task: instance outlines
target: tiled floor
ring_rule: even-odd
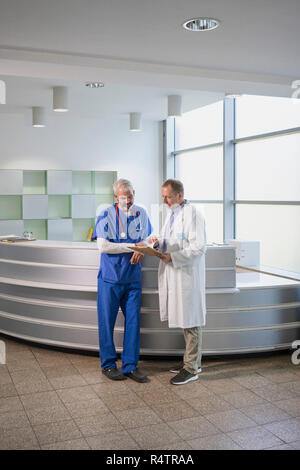
[[[172,386],[169,382],[172,375],[168,370],[175,360],[171,358],[143,358],[139,364],[149,376],[151,382],[144,384],[136,383],[129,379],[121,382],[112,382],[102,375],[98,356],[58,351],[17,341],[0,336],[6,342],[7,360],[6,365],[0,365],[0,449],[155,449],[159,450],[212,449],[300,449],[300,366],[292,365],[289,351],[252,357],[203,358],[203,370],[198,381],[182,386]]]

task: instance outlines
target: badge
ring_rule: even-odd
[[[181,240],[185,239],[185,234],[183,233],[177,233],[177,239],[181,239]]]
[[[123,232],[121,232],[120,236],[122,237],[120,238],[125,238],[126,236],[127,235]]]

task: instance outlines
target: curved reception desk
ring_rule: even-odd
[[[98,351],[97,296],[97,277],[100,256],[95,243],[38,241],[12,243],[0,242],[0,333],[25,340],[65,348]],[[300,339],[300,282],[278,277],[246,272],[236,273],[234,246],[208,246],[206,257],[206,279],[207,323],[203,333],[203,355],[213,355],[265,351],[290,348],[294,340]],[[167,323],[160,323],[157,284],[158,258],[145,257],[143,263],[143,284],[141,318],[141,355],[181,355],[185,349],[182,330],[168,328]],[[122,350],[123,334],[123,316],[120,310],[115,329],[115,343],[118,351]]]

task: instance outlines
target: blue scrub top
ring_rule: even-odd
[[[116,203],[101,212],[97,219],[92,239],[103,238],[114,243],[137,243],[147,238],[152,232],[152,227],[149,219],[146,210],[139,206],[133,205],[128,216],[121,210],[118,211],[119,219],[116,210]],[[130,261],[133,253],[108,254],[102,252],[98,277],[107,282],[118,283],[141,282],[141,263],[131,264]],[[125,239],[121,237],[122,230],[126,234]]]

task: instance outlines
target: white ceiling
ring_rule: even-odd
[[[122,115],[127,116],[131,112],[142,112],[143,119],[158,120],[163,120],[167,118],[167,95],[174,93],[182,94],[182,108],[184,112],[215,102],[224,98],[224,93],[219,93],[203,91],[183,90],[154,87],[131,86],[122,84],[106,83],[104,88],[92,89],[86,87],[84,82],[78,81],[55,80],[8,76],[0,76],[6,83],[7,94],[5,105],[0,105],[0,113],[23,113],[33,106],[43,106],[51,113],[52,109],[53,86],[67,86],[68,88],[70,114],[88,118]]]
[[[300,0],[50,0],[1,0],[0,29],[0,45],[12,47],[96,56],[164,64],[210,68],[224,70],[291,76],[300,76],[299,50],[300,28]],[[197,16],[212,16],[221,20],[221,26],[214,31],[202,33],[191,33],[181,27],[182,21]]]
[[[124,113],[143,107],[150,116],[162,118],[161,104],[168,93],[183,93],[185,110],[216,100],[226,92],[288,96],[292,95],[291,82],[300,77],[299,49],[300,31],[300,0],[50,0],[0,0],[0,73],[15,91],[19,82],[13,82],[13,76],[27,77],[22,86],[40,88],[41,98],[48,100],[49,88],[63,80],[75,90],[73,96],[87,96],[86,91],[98,93],[110,107],[114,107],[115,96],[123,96],[123,102],[118,111]],[[185,20],[197,16],[212,16],[222,21],[220,27],[210,32],[194,33],[185,30],[180,26]],[[105,90],[83,90],[82,83],[88,80],[105,80]],[[90,114],[100,108],[96,99],[89,102]]]

